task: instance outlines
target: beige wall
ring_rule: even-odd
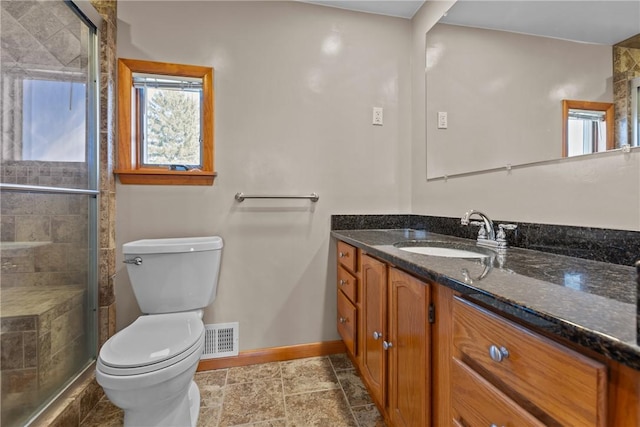
[[[550,164],[514,170],[481,174],[444,181],[426,181],[426,165],[424,77],[425,68],[424,55],[426,33],[447,8],[446,2],[427,2],[413,18],[412,73],[412,213],[455,217],[472,208],[481,210],[496,218],[518,221],[632,230],[640,230],[640,150],[634,149],[630,155],[616,152],[579,159],[569,159]]]
[[[331,213],[413,213],[457,217],[470,208],[482,209],[497,219],[640,230],[640,151],[625,156],[619,153],[512,171],[432,182],[426,182],[425,105],[425,35],[452,2],[427,2],[412,21],[290,2],[125,2],[118,4],[118,56],[131,58],[214,66],[216,96],[216,169],[220,173],[213,187],[117,186],[117,272],[115,280],[119,330],[130,323],[139,312],[122,261],[121,244],[141,238],[218,234],[225,239],[218,298],[205,312],[205,323],[240,321],[241,350],[338,339],[335,326],[335,252],[328,237]],[[317,191],[321,199],[316,205],[303,201],[246,201],[239,205],[233,198],[235,192],[293,194]],[[384,127],[371,126],[372,106],[384,106]]]
[[[427,177],[432,178],[515,165],[562,158],[562,99],[613,103],[612,62],[612,50],[610,46],[590,44],[508,32],[443,24],[437,24],[427,32],[426,104],[427,150]],[[439,111],[447,111],[449,119],[448,129],[437,129],[437,116]]]
[[[131,322],[138,313],[122,261],[121,245],[128,241],[144,238],[219,234],[225,241],[217,299],[205,314],[205,323],[240,321],[240,349],[250,349],[338,339],[335,324],[335,252],[329,240],[331,213],[407,213],[410,209],[410,170],[406,167],[410,154],[410,69],[411,21],[292,2],[119,2],[118,57],[214,66],[216,164],[219,175],[213,187],[117,186],[117,254],[116,295],[119,330]],[[239,191],[247,193],[301,194],[314,191],[320,194],[320,202],[248,200],[239,205],[232,196]],[[384,127],[371,125],[373,106],[384,107]]]

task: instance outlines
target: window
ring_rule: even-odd
[[[118,93],[119,143],[116,173],[122,184],[201,185],[211,185],[216,175],[213,168],[213,68],[205,67],[123,59],[118,60]]]

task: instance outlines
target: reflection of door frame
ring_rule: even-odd
[[[631,103],[631,135],[632,137],[630,145],[632,146],[640,146],[640,123],[639,125],[640,117],[640,104],[639,106],[640,98],[638,93],[640,90],[640,77],[636,77],[630,81]]]

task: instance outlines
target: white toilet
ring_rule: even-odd
[[[210,237],[155,239],[140,240],[124,244],[123,250],[132,286],[143,315],[108,340],[101,348],[96,369],[96,379],[112,403],[124,410],[124,426],[196,426],[200,404],[199,390],[193,379],[204,345],[205,328],[202,320],[203,308],[212,303],[216,294],[223,241],[219,236]]]

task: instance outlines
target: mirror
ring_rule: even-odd
[[[469,1],[459,0],[426,35],[426,114],[427,180],[563,159],[563,100],[580,100],[597,103],[614,103],[614,133],[612,149],[638,145],[638,139],[631,134],[637,119],[632,110],[630,83],[640,72],[640,2],[633,1]]]

